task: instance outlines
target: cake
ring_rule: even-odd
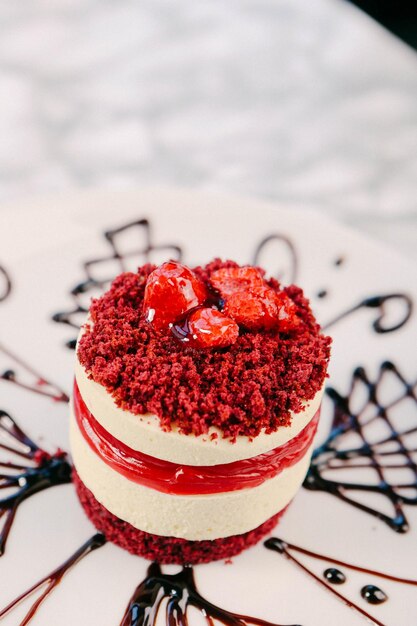
[[[322,334],[301,289],[294,285],[283,288],[275,278],[267,278],[262,269],[216,259],[205,266],[191,269],[172,260],[157,267],[150,265],[119,275],[105,294],[91,303],[89,317],[78,339],[70,428],[75,485],[81,503],[90,520],[108,539],[131,552],[162,563],[199,563],[234,556],[270,532],[300,487],[308,469],[330,353],[330,339]]]

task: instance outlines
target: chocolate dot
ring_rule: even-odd
[[[6,380],[12,381],[15,379],[16,375],[15,371],[11,369],[7,369],[9,370],[4,371],[0,378],[2,378]]]
[[[361,590],[361,595],[368,603],[376,605],[381,604],[387,600],[388,596],[381,589],[374,585],[365,585]]]
[[[338,585],[342,584],[346,581],[346,577],[345,574],[336,568],[327,568],[323,573],[324,578],[330,583],[333,584]]]

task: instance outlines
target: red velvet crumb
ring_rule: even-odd
[[[144,292],[147,278],[156,266],[148,265],[139,268],[138,273],[123,273],[115,279],[109,291],[100,298],[93,301],[90,310],[92,324],[88,324],[79,344],[78,356],[89,377],[106,388],[113,397],[117,405],[136,414],[153,413],[159,417],[162,429],[170,430],[174,424],[185,434],[202,435],[212,426],[219,428],[224,437],[235,439],[239,434],[255,438],[263,428],[269,433],[291,423],[290,412],[301,412],[303,400],[311,400],[321,387],[326,376],[331,339],[323,335],[300,288],[294,285],[282,289],[294,305],[299,322],[296,332],[256,331],[241,330],[236,342],[226,348],[198,350],[180,343],[170,334],[157,333],[145,319],[143,312]],[[211,273],[224,267],[240,267],[232,261],[222,262],[217,259],[204,267],[193,268],[195,272],[208,286]],[[277,279],[265,280],[269,287],[277,292],[281,289]]]

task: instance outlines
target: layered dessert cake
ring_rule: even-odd
[[[117,277],[106,294],[92,302],[88,323],[83,327],[78,343],[70,428],[75,482],[78,496],[89,518],[108,539],[134,553],[164,563],[195,563],[231,557],[269,533],[298,490],[308,469],[330,353],[330,339],[322,334],[301,289],[294,285],[283,288],[276,279],[266,277],[262,269],[218,260],[193,269],[172,261],[157,267],[146,264],[135,273],[124,273]]]

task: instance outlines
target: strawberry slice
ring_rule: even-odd
[[[234,320],[240,325],[249,330],[271,329],[277,326],[278,318],[278,310],[276,300],[276,292],[268,287],[263,288],[249,294],[243,291],[234,293],[227,297],[224,305],[223,312]]]
[[[183,315],[189,310],[204,303],[208,295],[206,286],[188,267],[173,261],[161,265],[149,275],[145,289],[144,300],[144,311],[145,319],[154,326],[156,330],[164,330],[177,319]]]
[[[182,341],[187,341],[187,345],[197,348],[217,348],[229,346],[237,340],[239,333],[239,327],[235,322],[216,309],[208,308],[200,308],[191,313],[188,319],[188,332],[186,337]]]
[[[277,327],[280,332],[290,332],[296,329],[300,326],[301,322],[300,318],[297,315],[297,308],[295,304],[285,292],[280,292],[275,294],[276,300],[276,304],[278,311]]]
[[[210,281],[215,290],[219,292],[224,299],[237,292],[250,292],[262,290],[265,286],[264,278],[256,268],[245,266],[246,267],[226,268],[220,269],[215,271],[211,274]]]

